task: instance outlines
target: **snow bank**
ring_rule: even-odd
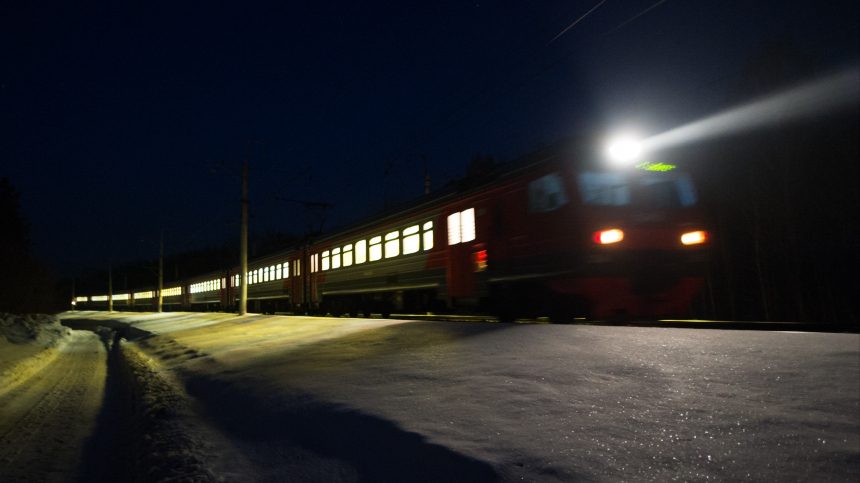
[[[142,483],[176,481],[212,482],[224,481],[209,470],[208,456],[202,444],[192,434],[187,421],[188,399],[183,390],[162,375],[153,361],[144,355],[131,344],[124,340],[111,343],[113,363],[118,366],[123,395],[126,402],[126,415],[117,458],[125,460],[116,462],[125,468],[122,472],[124,481]]]
[[[72,329],[62,326],[56,316],[41,314],[15,315],[0,313],[0,394],[4,393],[30,377],[55,359],[59,348],[67,339]]]
[[[35,344],[50,347],[56,347],[62,339],[71,334],[71,329],[64,327],[56,316],[43,314],[36,314],[16,315],[0,313],[0,338],[4,338],[9,342],[15,344]]]

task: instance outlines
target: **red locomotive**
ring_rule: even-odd
[[[248,311],[349,315],[467,311],[494,314],[504,321],[545,316],[556,322],[577,318],[646,317],[689,314],[691,299],[702,290],[709,238],[691,178],[668,165],[643,163],[625,170],[610,170],[591,163],[576,161],[585,157],[567,145],[559,145],[466,178],[433,194],[424,196],[396,210],[337,231],[301,249],[278,253],[249,263]],[[238,270],[199,277],[181,287],[183,306],[227,311],[235,307],[240,279]]]

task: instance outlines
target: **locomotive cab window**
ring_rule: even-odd
[[[583,203],[590,205],[605,206],[651,206],[663,208],[676,208],[694,206],[697,201],[696,193],[692,183],[688,176],[681,174],[654,172],[645,172],[634,176],[618,173],[579,173],[578,181]]]
[[[553,211],[566,204],[568,201],[561,176],[557,173],[552,173],[530,182],[528,187],[529,205],[529,213],[537,213]]]

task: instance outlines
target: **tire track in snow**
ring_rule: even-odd
[[[84,441],[92,432],[103,400],[106,370],[106,352],[97,335],[87,332],[74,332],[69,342],[60,352],[55,360],[29,379],[0,397],[0,481],[51,481],[73,479],[78,470],[77,466]]]

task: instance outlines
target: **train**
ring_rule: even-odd
[[[546,317],[553,322],[620,317],[647,318],[690,315],[694,299],[702,297],[712,236],[691,176],[671,164],[643,162],[622,168],[607,167],[592,150],[583,149],[580,143],[562,142],[510,162],[496,164],[387,212],[335,230],[293,248],[250,260],[246,275],[248,312],[362,317],[389,316],[393,313],[480,313],[496,316],[501,321]],[[192,277],[163,289],[164,310],[236,311],[242,278],[238,267]],[[151,310],[157,305],[157,289],[150,287],[112,296],[116,309]],[[75,297],[78,309],[101,309],[107,305],[108,295]]]

